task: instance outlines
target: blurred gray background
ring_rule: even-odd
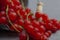
[[[43,11],[44,12],[49,15],[50,18],[55,18],[59,20],[60,20],[60,0],[39,0],[40,1],[44,3],[44,4],[43,8],[44,6]],[[29,8],[31,8],[35,13],[36,7],[36,5],[38,0],[34,0],[29,0]]]

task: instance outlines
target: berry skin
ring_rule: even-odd
[[[47,31],[47,33],[46,31],[44,35],[47,35],[45,36],[50,37],[52,33],[51,31]]]
[[[60,29],[60,25],[59,21],[56,20],[56,19],[52,19],[50,20],[53,25],[59,30]]]
[[[23,8],[22,5],[17,5],[14,10],[15,10],[16,13],[18,10],[20,11],[24,9]]]
[[[42,34],[46,31],[44,26],[39,24],[39,21],[35,21],[35,20],[31,22],[33,26],[37,28],[37,30],[38,28],[41,34],[42,32]]]
[[[31,25],[31,21],[27,20],[26,21],[25,19],[24,24],[28,25]]]
[[[38,20],[42,15],[40,12],[36,12],[35,16]]]
[[[7,18],[5,17],[0,17],[0,24],[6,24],[7,22]]]
[[[33,14],[32,14],[28,16],[28,19],[31,21],[35,20],[35,17],[34,19]]]
[[[11,26],[8,28],[12,31],[15,31],[15,29]]]
[[[25,20],[27,15],[25,11],[26,10],[21,10],[20,12],[20,16],[21,16],[23,20]]]
[[[52,23],[56,23],[58,21],[55,19],[51,19]]]
[[[42,14],[42,16],[43,20],[47,20],[48,19],[48,15],[46,14]]]
[[[23,26],[24,21],[23,20],[19,18],[19,19],[16,20],[15,23],[21,26]]]
[[[56,27],[57,27],[59,31],[60,29],[60,23],[56,23]]]
[[[46,22],[50,22],[49,21],[47,14],[42,14],[42,21],[46,23]]]
[[[33,32],[31,31],[35,29],[34,28],[32,25],[28,25],[24,23],[24,27],[27,32],[29,33]]]
[[[19,32],[19,40],[27,40],[27,35],[23,30],[20,34]]]
[[[28,8],[27,7],[25,11],[28,13],[26,14],[29,14],[31,10]]]
[[[48,37],[46,35],[42,35],[40,40],[48,40]]]
[[[13,4],[16,5],[21,5],[20,1],[18,0],[12,0]]]
[[[6,3],[7,5],[6,0],[0,0],[0,11],[5,11],[6,7]]]
[[[10,8],[9,10],[10,12],[14,12],[14,9]]]
[[[14,12],[8,12],[8,15],[11,21],[14,22],[16,20],[17,16],[18,15]]]
[[[41,33],[36,31],[35,30],[33,26],[32,25],[28,25],[25,23],[24,25],[24,29],[27,31],[30,36],[36,38],[36,39],[40,39]]]
[[[46,31],[46,28],[42,25],[40,27],[40,31],[43,35]]]
[[[46,24],[45,23],[45,27],[47,30],[51,30],[54,34],[57,30],[57,27],[56,27],[50,23]]]
[[[19,24],[14,24],[15,28],[21,32],[22,32],[23,29],[22,26],[18,25]]]
[[[1,11],[0,14],[0,18],[2,16],[6,16],[6,15],[5,11]]]
[[[15,9],[15,6],[12,0],[6,0],[7,4],[9,7],[10,8]]]
[[[21,26],[17,24],[13,23],[13,26],[10,26],[10,30],[13,31],[17,31],[22,32],[23,29],[22,26]]]

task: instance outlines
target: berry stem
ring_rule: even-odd
[[[6,16],[8,20],[8,21],[17,32],[21,32],[17,29],[16,29],[12,22],[10,20],[8,14],[8,10],[9,8],[7,4],[6,12]]]
[[[21,0],[22,6],[25,11],[25,8],[23,0]]]
[[[17,12],[18,16],[22,19],[22,16],[20,14],[19,9]]]
[[[25,30],[24,28],[19,25],[19,27],[23,29],[25,31],[27,35],[27,40],[29,40],[29,36],[27,32]],[[20,18],[22,19],[22,17],[19,12],[19,9],[17,12]],[[27,15],[27,19],[28,21],[28,17]],[[29,12],[29,14],[30,14],[30,13]]]
[[[42,14],[43,10],[43,3],[42,2],[38,2],[36,11],[39,12],[41,12]]]

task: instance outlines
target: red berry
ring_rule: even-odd
[[[29,25],[25,24],[24,27],[25,29],[29,34],[30,35],[35,38],[39,38],[37,37],[38,35],[38,33],[35,33],[34,28],[32,25]],[[36,34],[37,34],[37,35],[36,36]],[[39,35],[40,37],[40,34]]]
[[[18,15],[14,12],[11,12],[11,10],[8,14],[10,20],[13,22],[16,20],[17,16]]]
[[[20,5],[21,4],[19,0],[12,0],[13,4],[16,5]]]
[[[35,21],[31,21],[31,24],[36,27],[37,26],[39,26],[39,21],[33,20]]]
[[[23,9],[22,5],[18,5],[14,7],[16,8],[13,10],[18,11],[19,9],[19,11],[23,10]]]
[[[16,23],[21,26],[23,26],[24,21],[21,19],[17,19],[15,23]]]
[[[59,31],[60,29],[60,23],[57,23],[56,26],[58,29]]]
[[[33,32],[31,31],[35,29],[34,28],[32,25],[28,25],[25,23],[24,22],[24,27],[27,32],[29,33]]]
[[[7,5],[6,0],[0,0],[0,11],[5,11],[6,7],[6,3]]]
[[[42,25],[40,27],[40,31],[43,35],[46,31],[46,28]]]
[[[27,20],[24,21],[24,23],[28,24],[26,25],[31,25],[31,21]]]
[[[19,32],[19,40],[27,40],[27,35],[23,30],[20,34]]]
[[[58,21],[55,19],[51,19],[52,22],[55,23]]]
[[[35,16],[38,20],[42,15],[40,12],[36,12]]]
[[[0,17],[0,24],[6,24],[7,22],[7,21],[6,17]]]
[[[14,9],[10,8],[9,11],[14,12]]]
[[[47,14],[42,14],[42,20],[45,22],[49,21],[48,20],[48,18]]]
[[[15,29],[11,26],[8,28],[12,31],[15,31]]]
[[[47,31],[46,33],[45,31],[45,35],[48,37],[50,37],[52,33],[51,31]]]
[[[40,38],[41,40],[41,33],[39,32],[35,32],[34,37],[34,38],[39,40]]]
[[[8,4],[9,8],[11,8],[15,9],[15,6],[12,0],[6,0],[7,2],[7,6]]]
[[[40,25],[38,21],[33,21],[31,22],[33,26],[39,29],[40,33],[44,33],[46,31],[44,26],[42,25]]]
[[[40,32],[40,30],[38,28],[34,27],[34,30],[38,32]]]
[[[25,30],[29,33],[30,36],[36,39],[40,39],[41,37],[41,33],[39,31],[41,30],[36,31],[38,30],[36,29],[35,28],[34,26],[30,25],[29,25],[25,23],[24,26]],[[37,27],[36,25],[36,27],[37,29]],[[38,29],[39,29],[39,28],[38,27]]]
[[[27,14],[26,14],[25,10],[21,10],[20,13],[20,14],[22,17],[22,19],[26,19]]]
[[[23,29],[22,26],[21,26],[17,24],[13,24],[14,27],[21,32],[22,32]]]
[[[55,20],[57,19],[52,19],[50,20],[51,24],[52,24],[59,30],[60,29],[60,25],[59,21]]]
[[[46,35],[42,35],[41,38],[41,40],[48,40],[48,37]]]
[[[25,15],[26,11],[25,13],[25,10],[21,10],[20,13],[20,15]]]
[[[0,14],[0,18],[2,16],[6,16],[6,15],[5,11],[1,11]]]
[[[44,25],[45,23],[43,21],[38,23],[41,25]]]
[[[28,8],[27,7],[25,11],[28,13],[26,14],[29,14],[31,10]]]
[[[28,16],[28,19],[31,21],[35,20],[35,17],[34,19],[33,14],[32,14]]]
[[[50,23],[46,24],[45,25],[45,26],[47,30],[51,30],[53,33],[57,31],[57,27],[56,27]]]

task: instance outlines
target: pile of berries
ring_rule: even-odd
[[[51,19],[47,16],[48,15],[42,12],[36,11],[35,15],[33,14],[29,8],[25,8],[22,2],[21,4],[19,0],[0,0],[0,24],[3,24],[8,26],[11,31],[15,31],[19,33],[19,36],[20,40],[50,40],[48,38],[50,37],[52,33],[54,33],[58,30],[60,30],[60,22],[58,20],[54,19]],[[3,2],[4,2],[4,3],[3,4]],[[38,3],[38,5],[39,5],[39,4]],[[41,7],[41,4],[40,5]],[[38,7],[38,9],[39,9],[39,8]]]

